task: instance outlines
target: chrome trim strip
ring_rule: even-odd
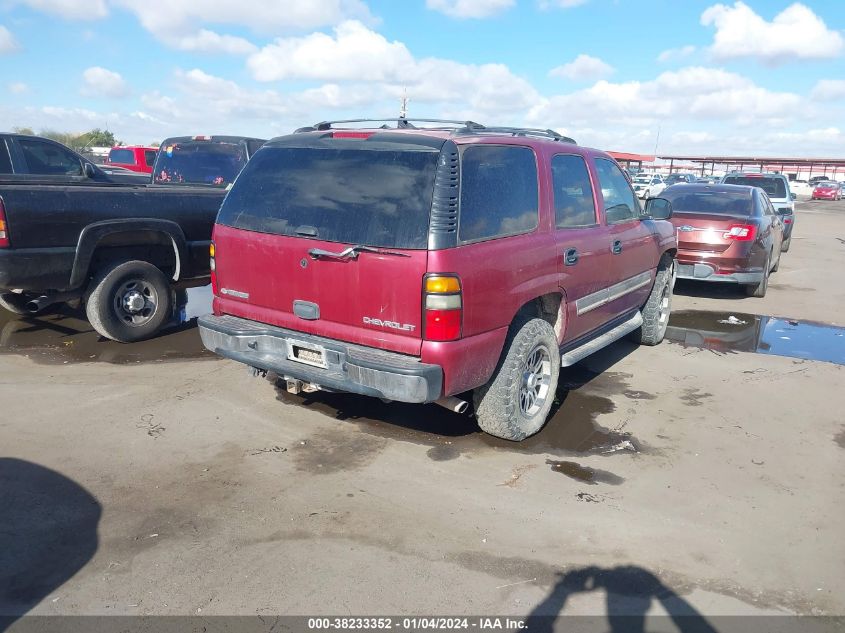
[[[651,283],[651,272],[646,271],[616,284],[576,300],[576,314],[579,316],[594,310],[641,288]]]

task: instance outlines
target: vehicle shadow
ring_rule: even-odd
[[[7,630],[15,620],[24,615],[74,575],[93,557],[98,547],[97,530],[102,511],[101,505],[91,494],[78,484],[57,472],[31,462],[12,458],[0,458],[0,548],[0,633]]]
[[[647,613],[655,602],[660,604],[680,633],[716,633],[716,629],[691,605],[663,583],[653,574],[640,566],[620,566],[612,568],[587,567],[560,574],[556,583],[549,595],[531,612],[526,621],[526,628],[534,632],[553,632],[556,617],[564,615],[570,596],[604,590],[606,594],[606,615],[611,633],[644,633]]]
[[[482,434],[474,418],[471,392],[458,395],[470,403],[469,409],[461,415],[434,404],[423,405],[381,401],[375,398],[348,393],[320,391],[306,394],[292,395],[286,392],[284,381],[271,372],[266,378],[275,386],[279,402],[313,410],[338,420],[369,423],[376,422],[383,431],[390,427],[395,429],[448,438],[459,438]],[[545,427],[539,434],[521,443],[526,447],[541,441],[544,435],[551,432],[559,433],[559,426],[568,424],[568,406],[584,406],[584,402],[572,402],[575,393],[609,370],[638,348],[636,344],[623,339],[603,349],[578,364],[561,370],[557,392]],[[607,406],[603,398],[596,398],[595,407]],[[584,432],[590,434],[593,429],[592,423],[587,423]],[[519,445],[502,440],[503,445]],[[607,412],[602,410],[588,413],[602,413]]]
[[[673,292],[677,295],[681,295],[694,298],[706,298],[730,300],[739,300],[748,298],[743,287],[739,284],[731,283],[698,281],[686,279],[677,279]]]

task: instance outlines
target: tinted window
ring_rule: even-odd
[[[538,180],[535,156],[531,148],[510,146],[477,145],[468,147],[463,153],[461,167],[461,188],[459,237],[461,241],[469,241],[528,232],[538,226]]]
[[[122,164],[135,164],[135,156],[133,151],[128,149],[112,149],[109,153],[109,161],[113,163]]]
[[[628,221],[638,218],[640,211],[639,204],[633,191],[618,166],[612,161],[605,159],[596,159],[596,166],[604,201],[604,209],[606,217],[608,223],[616,223]]]
[[[12,168],[9,151],[5,140],[0,139],[0,173],[5,174],[12,174]]]
[[[154,168],[154,180],[158,183],[193,184],[204,184],[225,186],[233,182],[247,161],[245,150],[239,143],[223,143],[195,141],[163,145],[158,154]]]
[[[145,160],[146,166],[151,167],[153,166],[157,155],[157,152],[154,150],[145,150]]]
[[[24,156],[27,167],[30,174],[80,176],[82,175],[82,165],[80,159],[70,151],[55,144],[39,140],[29,139],[19,139],[19,144]]]
[[[596,218],[592,187],[586,163],[581,156],[571,155],[558,155],[553,157],[551,164],[552,170],[556,228],[562,228],[588,226],[596,223]]]
[[[770,197],[777,198],[787,198],[786,186],[782,178],[743,176],[727,176],[724,180],[725,184],[752,186],[761,187]]]
[[[264,141],[258,140],[248,140],[247,143],[248,152],[250,157],[256,153],[264,143]]]
[[[327,241],[397,248],[426,249],[435,174],[439,153],[435,151],[380,151],[353,149],[265,148],[250,161],[243,175],[229,193],[220,211],[218,222],[233,227],[273,234],[310,237]]]
[[[672,202],[673,214],[695,213],[737,215],[750,215],[752,200],[749,190],[737,192],[715,192],[711,191],[695,192],[689,192],[687,188],[679,188],[678,191],[667,190],[661,196]]]

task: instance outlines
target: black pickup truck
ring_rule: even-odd
[[[207,284],[210,273],[208,252],[214,219],[230,182],[218,180],[209,185],[174,185],[141,182],[135,177],[105,171],[61,144],[43,138],[14,134],[0,134],[0,306],[20,314],[39,312],[51,304],[82,299],[91,325],[104,337],[127,343],[150,337],[172,317],[175,288]],[[243,163],[262,142],[258,139],[243,139]],[[199,137],[212,144],[214,137]]]

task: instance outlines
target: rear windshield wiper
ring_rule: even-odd
[[[337,259],[356,259],[361,252],[366,252],[384,255],[389,255],[405,257],[410,257],[410,255],[404,253],[363,245],[354,245],[340,252],[333,252],[315,248],[309,249],[308,254],[315,260],[321,257]]]

